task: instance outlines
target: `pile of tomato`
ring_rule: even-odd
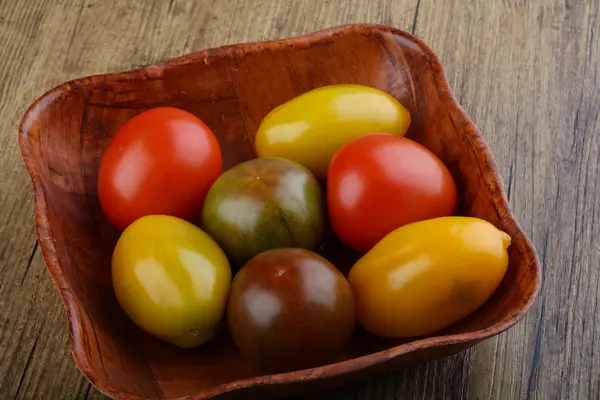
[[[99,201],[108,220],[122,231],[112,257],[112,282],[119,304],[134,323],[153,336],[185,349],[208,344],[221,331],[228,331],[242,354],[273,372],[309,367],[338,359],[358,323],[371,334],[397,339],[427,335],[449,326],[479,308],[498,287],[507,269],[510,236],[482,219],[454,216],[458,201],[456,182],[442,161],[421,144],[404,137],[412,120],[406,108],[387,93],[360,85],[332,85],[309,91],[273,109],[264,119],[255,135],[256,156],[223,172],[222,149],[210,128],[194,115],[177,108],[161,107],[145,111],[130,119],[116,132],[101,160],[98,185]],[[319,253],[328,225],[345,245],[363,254],[346,276]]]

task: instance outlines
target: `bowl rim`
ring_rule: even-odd
[[[35,165],[28,140],[29,126],[35,121],[40,110],[57,98],[99,78],[106,82],[121,74],[146,73],[150,71],[200,62],[208,64],[215,55],[219,58],[290,46],[302,42],[315,43],[331,41],[338,36],[368,31],[386,33],[401,37],[417,46],[431,62],[440,101],[448,108],[459,112],[469,128],[465,132],[471,148],[476,141],[480,150],[476,155],[477,161],[489,190],[500,195],[492,197],[493,207],[499,216],[503,210],[504,215],[501,219],[512,231],[517,232],[532,256],[535,269],[534,287],[529,298],[517,309],[512,310],[505,319],[486,328],[466,333],[427,337],[366,355],[318,367],[277,374],[269,374],[232,381],[208,388],[199,393],[171,398],[175,400],[196,400],[259,386],[282,385],[336,377],[368,368],[418,350],[442,346],[474,343],[501,333],[519,322],[532,307],[540,291],[542,271],[539,258],[532,243],[517,221],[504,191],[502,179],[490,150],[477,127],[458,102],[450,87],[442,63],[429,46],[416,36],[401,29],[374,23],[349,23],[330,27],[305,34],[278,39],[231,44],[198,51],[148,65],[123,71],[92,75],[62,83],[37,98],[27,109],[18,127],[21,155],[33,185],[36,230],[44,260],[53,282],[58,290],[67,315],[70,349],[77,366],[88,380],[99,390],[110,397],[134,400],[148,400],[152,398],[117,390],[97,371],[89,366],[85,360],[82,339],[77,327],[82,317],[63,275],[47,214],[47,203],[45,189]]]

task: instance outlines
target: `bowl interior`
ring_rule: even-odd
[[[537,280],[535,263],[526,259],[529,245],[508,210],[498,206],[497,197],[503,198],[495,167],[473,125],[455,103],[447,88],[438,60],[421,45],[398,31],[346,27],[292,40],[227,47],[198,53],[135,71],[80,79],[54,89],[34,104],[24,119],[21,138],[24,158],[36,183],[37,223],[47,265],[68,307],[73,352],[79,366],[87,376],[102,380],[116,391],[144,397],[171,397],[189,395],[232,381],[262,375],[261,371],[238,355],[225,329],[211,344],[192,350],[181,350],[153,339],[136,328],[118,307],[111,287],[110,257],[119,233],[104,218],[97,197],[97,176],[100,159],[111,137],[125,121],[144,110],[158,106],[174,106],[190,111],[208,124],[217,136],[224,154],[224,169],[254,157],[253,137],[261,120],[271,109],[308,90],[329,84],[356,83],[379,88],[393,95],[410,110],[413,120],[408,136],[427,146],[447,165],[458,185],[460,202],[457,214],[485,218],[513,236],[508,274],[494,296],[478,311],[436,336],[481,330],[510,319],[520,312],[534,293],[530,283]],[[397,340],[385,340],[369,335],[358,327],[347,350],[346,360],[402,344]],[[358,255],[343,247],[330,233],[321,252],[345,272]]]

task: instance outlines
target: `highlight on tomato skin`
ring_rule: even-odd
[[[343,243],[364,254],[386,235],[395,229],[409,223],[427,219],[452,215],[456,208],[458,199],[456,186],[452,176],[441,160],[425,147],[410,139],[388,134],[370,134],[358,138],[345,145],[334,156],[329,166],[327,185],[327,200],[330,225]]]
[[[120,127],[110,142],[101,159],[98,180],[98,194],[100,203],[105,215],[113,225],[122,230],[137,219],[146,215],[159,214],[174,216],[185,219],[192,218],[200,209],[210,187],[222,171],[222,156],[219,144],[214,134],[204,122],[189,112],[174,107],[158,107],[143,112],[130,119]]]

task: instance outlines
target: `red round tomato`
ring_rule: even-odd
[[[207,192],[222,170],[222,155],[217,139],[209,128],[193,114],[177,108],[161,107],[143,112],[126,122],[115,134],[101,160],[98,182],[98,195],[103,210],[108,219],[117,227],[122,230],[137,219],[146,215],[157,214],[164,214],[186,219],[192,217],[201,207]]]
[[[334,231],[345,244],[358,251],[366,252],[387,234],[399,227],[409,223],[432,218],[451,215],[457,204],[457,190],[451,174],[442,162],[426,148],[407,138],[386,134],[371,134],[354,140],[343,147],[334,155],[328,169],[327,198],[330,222]]]

